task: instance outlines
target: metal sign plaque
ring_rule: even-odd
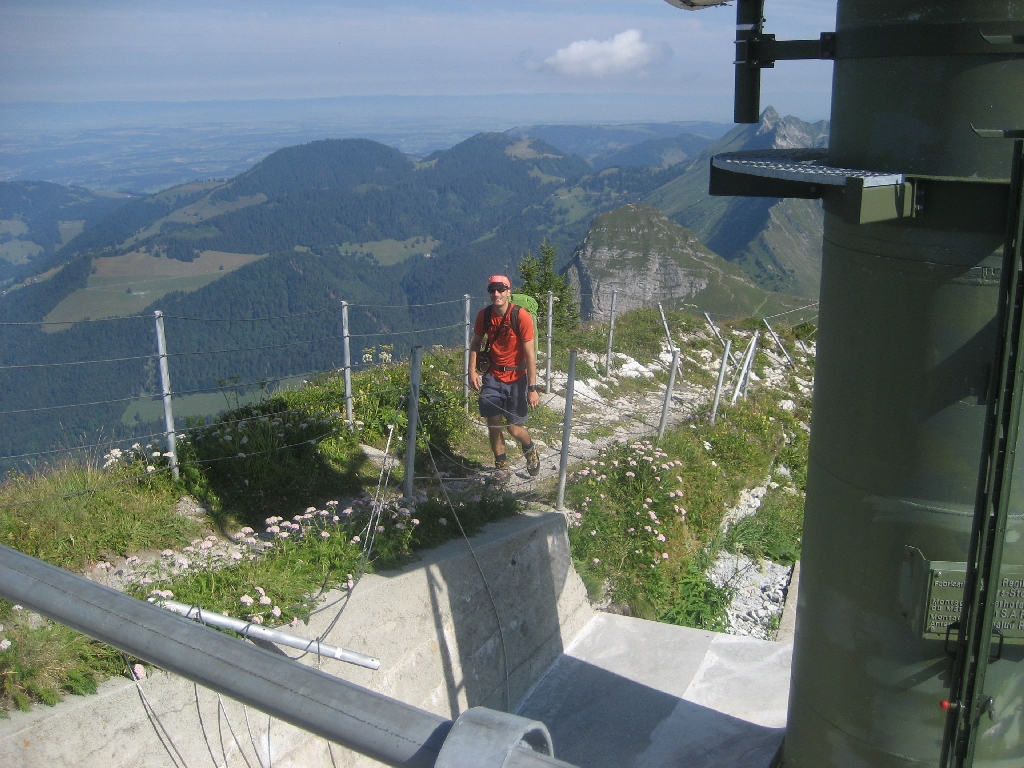
[[[906,557],[902,571],[900,598],[904,614],[919,635],[924,639],[945,640],[948,626],[960,620],[963,603],[966,562],[928,561],[915,547],[906,547]],[[1020,566],[1002,565],[994,610],[993,631],[1001,633],[1005,643],[1024,644],[1024,569]]]

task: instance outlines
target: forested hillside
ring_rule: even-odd
[[[76,187],[68,187],[46,182],[21,182],[0,183],[0,291],[6,291],[19,279],[43,271],[51,266],[54,255],[78,234],[131,200],[131,196],[121,193],[99,193]]]
[[[563,267],[599,213],[642,200],[656,202],[676,220],[710,210],[693,229],[703,241],[731,232],[762,234],[766,220],[757,200],[750,216],[741,207],[749,201],[708,198],[701,176],[709,151],[666,168],[632,165],[595,170],[583,159],[542,140],[509,134],[480,134],[418,162],[383,144],[364,140],[329,140],[281,149],[233,180],[189,183],[144,198],[120,199],[116,210],[83,226],[30,282],[0,298],[0,322],[11,323],[0,336],[0,457],[54,448],[56,444],[85,444],[106,436],[157,431],[158,410],[139,407],[140,398],[158,393],[152,310],[165,312],[173,389],[177,394],[218,388],[218,382],[258,382],[326,369],[341,364],[340,301],[351,302],[352,334],[377,334],[353,340],[353,357],[358,362],[363,348],[391,344],[403,356],[412,344],[452,343],[461,337],[458,328],[413,335],[408,332],[460,323],[463,293],[481,295],[485,278],[496,271],[515,276],[521,259],[546,241],[554,245]],[[714,147],[747,146],[745,127],[734,130]],[[65,364],[125,358],[118,363]],[[743,260],[724,254],[749,272]],[[146,275],[147,264],[162,276]]]

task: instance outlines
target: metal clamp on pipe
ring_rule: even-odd
[[[434,768],[496,768],[514,765],[542,765],[565,766],[570,765],[554,759],[552,741],[547,727],[541,722],[476,706],[464,712],[455,722],[438,755]],[[527,758],[540,758],[539,762]]]

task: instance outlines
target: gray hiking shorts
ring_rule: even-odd
[[[506,417],[508,425],[526,425],[528,414],[528,377],[525,373],[518,379],[511,383],[501,382],[489,372],[483,375],[479,397],[479,411],[481,416],[485,418],[500,416]]]

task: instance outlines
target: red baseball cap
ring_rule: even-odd
[[[492,275],[488,280],[488,289],[491,285],[498,284],[504,285],[507,289],[511,287],[511,283],[508,277],[503,275]]]

